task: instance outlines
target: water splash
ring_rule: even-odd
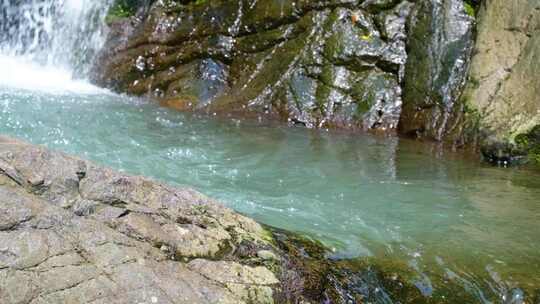
[[[42,89],[50,85],[56,90],[63,86],[72,89],[80,89],[83,82],[70,83],[71,79],[85,79],[90,69],[92,62],[105,40],[107,29],[105,18],[113,0],[25,0],[21,1],[9,0],[0,0],[0,52],[3,71],[0,81],[0,85]],[[82,89],[87,89],[91,85],[87,85]]]
[[[21,89],[29,91],[34,91],[45,92],[53,94],[63,94],[67,93],[86,94],[101,94],[108,93],[108,91],[97,87],[84,80],[73,79],[70,70],[65,68],[40,65],[25,58],[21,57],[13,57],[0,54],[0,65],[2,68],[0,75],[0,87],[8,87]]]

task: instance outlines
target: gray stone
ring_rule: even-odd
[[[279,257],[273,252],[269,250],[261,250],[257,252],[257,256],[262,259],[264,260],[273,261],[278,261],[279,259]]]
[[[249,242],[261,247],[268,247],[266,232],[255,222],[236,213],[192,190],[175,188],[141,177],[125,175],[67,155],[0,136],[0,302],[4,304],[25,303],[131,303],[273,303],[273,291],[279,283],[274,274],[264,266],[243,265],[241,257],[235,256],[235,248],[242,242]]]
[[[464,0],[420,0],[413,10],[409,26],[410,32],[408,38],[408,59],[405,72],[403,100],[403,109],[400,121],[400,129],[403,133],[412,134],[438,140],[442,140],[456,128],[454,112],[461,109],[457,106],[466,78],[468,65],[474,42],[473,33],[475,22],[474,17],[466,13]]]
[[[533,0],[493,0],[484,2],[478,13],[478,35],[472,60],[469,78],[464,94],[464,101],[476,114],[473,119],[479,120],[480,130],[488,137],[487,142],[512,143],[518,135],[527,133],[540,123],[540,78],[538,74],[540,67],[540,2]]]
[[[146,16],[134,18],[143,22],[120,22],[113,24],[110,36],[95,70],[95,82],[121,92],[148,96],[164,105],[181,110],[211,113],[219,112],[264,115],[315,128],[337,127],[369,129],[396,129],[402,105],[400,84],[402,80],[407,56],[405,49],[405,24],[413,3],[402,0],[387,0],[365,1],[349,0],[315,1],[293,0],[282,1],[264,0],[253,0],[201,2],[156,1]]]

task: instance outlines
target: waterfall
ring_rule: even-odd
[[[29,66],[40,67],[44,70],[53,70],[69,74],[68,78],[85,79],[90,69],[92,61],[105,41],[107,28],[105,24],[105,19],[112,0],[0,0],[0,54],[3,66],[8,62],[8,72],[10,65],[12,74],[18,72],[14,62],[24,63],[21,69]],[[0,79],[0,84],[11,81],[12,75],[4,70]]]

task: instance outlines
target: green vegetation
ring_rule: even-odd
[[[529,133],[524,134],[520,134],[516,136],[514,140],[518,148],[526,152],[528,155],[530,161],[539,165],[540,165],[540,125],[536,125]]]
[[[367,41],[369,42],[373,40],[372,37],[373,39],[372,33],[367,34],[363,35],[361,37],[362,40]]]
[[[478,89],[480,86],[480,81],[477,79],[473,77],[470,77],[469,80],[469,87],[474,89]]]
[[[106,23],[110,24],[111,23],[121,19],[130,17],[134,15],[136,10],[137,1],[129,0],[118,0],[110,9],[106,18]]]
[[[465,11],[469,16],[474,17],[476,16],[476,12],[475,8],[471,3],[465,2],[464,3],[464,7]]]

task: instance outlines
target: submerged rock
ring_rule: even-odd
[[[254,112],[273,116],[310,127],[326,127],[330,126],[372,129],[392,129],[397,127],[402,104],[400,83],[402,79],[407,55],[405,49],[405,23],[413,4],[407,1],[310,1],[296,0],[278,1],[267,0],[243,1],[177,1],[155,2],[147,14],[112,25],[111,35],[95,71],[95,82],[129,94],[153,96],[164,104],[178,109],[214,112]],[[132,24],[132,30],[125,30],[126,23]]]

